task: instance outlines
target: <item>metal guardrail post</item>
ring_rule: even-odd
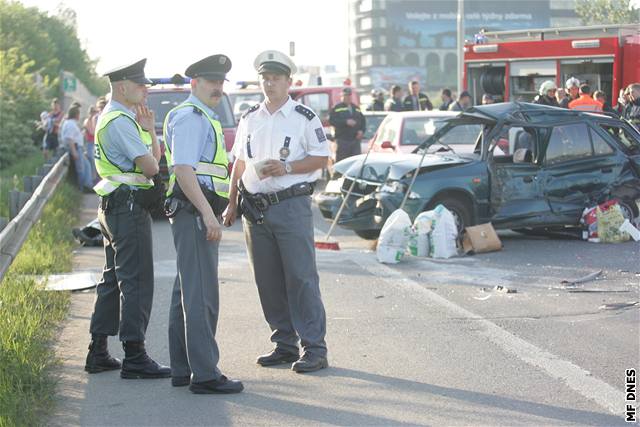
[[[10,197],[16,203],[15,206],[20,205],[20,201],[26,201],[17,214],[11,220],[7,225],[3,227],[0,233],[0,284],[3,277],[25,241],[32,226],[37,222],[40,217],[45,204],[52,196],[61,180],[66,174],[68,170],[68,154],[64,154],[54,165],[46,165],[40,170],[47,170],[46,175],[37,186],[32,195],[28,193],[18,192],[11,192]]]

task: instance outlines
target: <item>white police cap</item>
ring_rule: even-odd
[[[259,74],[267,72],[282,74],[292,75],[297,72],[297,68],[294,62],[285,54],[276,50],[268,50],[259,54],[254,61],[254,67]]]

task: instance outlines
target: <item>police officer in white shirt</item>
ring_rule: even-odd
[[[229,203],[224,220],[226,226],[232,225],[237,215],[238,207],[237,196],[241,193],[245,237],[264,315],[272,331],[271,341],[275,343],[275,350],[257,358],[258,365],[267,366],[294,362],[290,368],[297,372],[311,372],[328,366],[325,338],[326,328],[326,316],[320,293],[315,256],[311,197],[313,187],[328,159],[330,151],[321,122],[313,111],[290,98],[288,93],[296,67],[292,60],[281,52],[270,50],[257,55],[254,65],[258,73],[265,100],[251,108],[243,116],[238,127],[233,151],[236,159],[231,179]],[[300,355],[298,341],[303,349]]]

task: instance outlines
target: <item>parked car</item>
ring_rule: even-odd
[[[363,153],[367,151],[370,143],[373,139],[380,125],[387,116],[388,116],[389,112],[383,111],[362,111],[365,118],[365,131],[361,143],[361,150]]]
[[[365,167],[361,168],[364,155],[346,159],[336,164],[333,179],[316,199],[324,218],[332,219],[353,179],[357,179],[354,193],[349,198],[338,224],[366,238],[375,238],[389,215],[398,208],[409,190],[404,208],[413,219],[421,212],[442,204],[452,211],[459,229],[472,224],[491,222],[496,229],[514,229],[526,231],[545,231],[578,226],[584,208],[614,198],[619,199],[625,216],[632,219],[638,217],[640,198],[640,133],[628,124],[609,116],[526,103],[513,102],[474,107],[451,119],[437,132],[410,154],[391,156],[378,155],[370,157]],[[425,150],[447,138],[461,128],[471,126],[479,128],[474,154],[424,155]],[[410,190],[409,185],[416,168],[420,168],[415,183]]]
[[[410,112],[399,112],[389,113],[378,129],[372,143],[372,152],[395,153],[410,153],[445,124],[447,119],[456,116],[458,112],[440,111],[412,111]],[[465,135],[459,134],[451,135],[446,142],[455,152],[466,153],[472,153],[478,132],[471,132]],[[437,149],[447,149],[440,145]]]
[[[264,95],[261,89],[257,88],[247,88],[245,89],[240,89],[229,91],[228,95],[231,103],[235,120],[238,123],[241,117],[248,109],[264,100]]]

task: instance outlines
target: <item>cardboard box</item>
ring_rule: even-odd
[[[502,249],[502,244],[491,223],[488,223],[465,228],[462,244],[464,253],[480,253],[498,251]]]

